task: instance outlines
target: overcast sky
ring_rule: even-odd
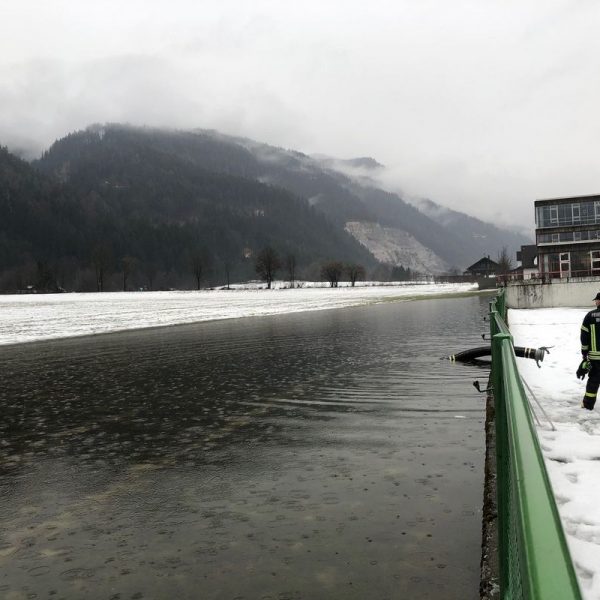
[[[596,0],[303,0],[0,0],[0,144],[39,152],[57,138],[95,122],[119,122],[187,128],[210,128],[297,150],[340,157],[371,156],[387,166],[386,182],[411,195],[428,197],[444,205],[488,220],[533,226],[533,199],[600,193],[600,3]]]

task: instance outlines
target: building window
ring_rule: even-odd
[[[553,277],[557,277],[559,274],[559,254],[555,253],[544,256],[544,267],[545,267],[544,271],[549,274]]]
[[[600,199],[592,200],[590,200],[539,205],[535,207],[536,228],[549,228],[559,226],[584,225],[600,224]],[[596,198],[600,198],[599,194]]]
[[[570,276],[570,252],[560,253],[559,257],[560,259],[560,277],[562,278]]]
[[[564,232],[560,234],[560,241],[563,242],[572,242],[573,240],[573,232]]]
[[[594,250],[590,252],[591,273],[594,275],[600,274],[600,250]]]

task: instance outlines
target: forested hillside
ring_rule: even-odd
[[[65,288],[78,290],[189,287],[218,284],[255,277],[255,261],[260,250],[272,246],[284,263],[287,257],[295,266],[296,276],[318,278],[324,261],[363,265],[368,276],[385,277],[410,264],[423,265],[424,271],[438,272],[446,266],[462,269],[485,254],[496,255],[504,245],[513,253],[526,238],[449,210],[443,218],[441,207],[429,202],[420,211],[397,195],[380,189],[369,175],[358,179],[343,172],[347,167],[376,171],[382,167],[370,157],[343,161],[313,157],[249,140],[225,136],[213,131],[177,131],[114,125],[94,125],[58,140],[31,165],[1,149],[0,156],[0,290],[16,290],[32,284],[41,289]],[[380,231],[386,234],[385,244],[394,260],[383,267],[358,239],[377,253],[383,241],[371,239]]]
[[[71,190],[38,173],[27,163],[13,156],[5,148],[0,148],[0,281],[2,290],[23,286],[33,276],[25,270],[36,270],[36,277],[44,279],[48,274],[43,273],[48,263],[60,258],[63,267],[67,268],[70,259],[85,252],[87,242],[82,207]]]
[[[0,209],[5,216],[0,223],[0,283],[3,289],[19,288],[32,283],[43,288],[51,288],[53,284],[69,289],[96,289],[100,277],[105,289],[128,287],[193,287],[201,279],[204,285],[254,276],[254,263],[257,253],[266,246],[272,246],[282,258],[293,255],[299,275],[304,269],[318,273],[321,261],[359,262],[369,269],[377,263],[372,256],[348,234],[332,225],[308,203],[285,190],[250,179],[205,169],[183,156],[154,148],[133,131],[126,128],[103,132],[89,131],[70,136],[53,147],[32,167],[3,150],[1,155],[0,185],[5,192],[0,200]]]

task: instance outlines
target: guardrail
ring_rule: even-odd
[[[500,598],[508,600],[581,600],[581,595],[535,429],[531,411],[517,368],[512,339],[506,321],[506,309],[503,291],[490,305],[490,330],[492,338],[492,367],[491,380],[495,404],[497,466],[497,488],[500,588]]]

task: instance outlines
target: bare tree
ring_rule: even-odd
[[[201,285],[201,281],[203,273],[204,263],[205,263],[203,253],[197,249],[196,251],[192,252],[190,259],[190,263],[194,277],[196,281],[197,290],[200,290]]]
[[[359,279],[364,279],[366,274],[365,269],[362,265],[356,264],[347,264],[346,267],[346,271],[350,280],[352,288],[355,286],[355,282]]]
[[[105,243],[100,243],[95,246],[92,251],[92,261],[95,271],[97,290],[99,292],[103,292],[104,288],[105,278],[110,266],[112,259],[112,253],[110,247]]]
[[[224,267],[226,278],[227,287],[226,288],[228,291],[230,288],[230,281],[231,265],[230,263],[227,259],[224,263]]]
[[[507,248],[505,245],[498,254],[497,258],[498,268],[499,274],[504,275],[510,272],[513,268],[513,263]]]
[[[286,258],[285,264],[287,272],[288,279],[290,283],[290,288],[294,288],[295,281],[296,277],[296,257],[292,254],[288,254]]]
[[[330,262],[323,264],[321,268],[321,277],[329,282],[330,287],[338,287],[339,280],[343,272],[344,268],[342,263],[338,261],[330,261]]]
[[[281,262],[278,255],[275,250],[270,247],[266,247],[261,250],[257,256],[255,264],[255,271],[261,278],[267,282],[268,289],[271,289],[271,285],[275,274],[281,267]]]
[[[234,271],[235,264],[237,259],[235,254],[229,251],[227,251],[222,253],[220,260],[222,267],[224,271],[226,283],[226,289],[230,289],[232,271]]]

